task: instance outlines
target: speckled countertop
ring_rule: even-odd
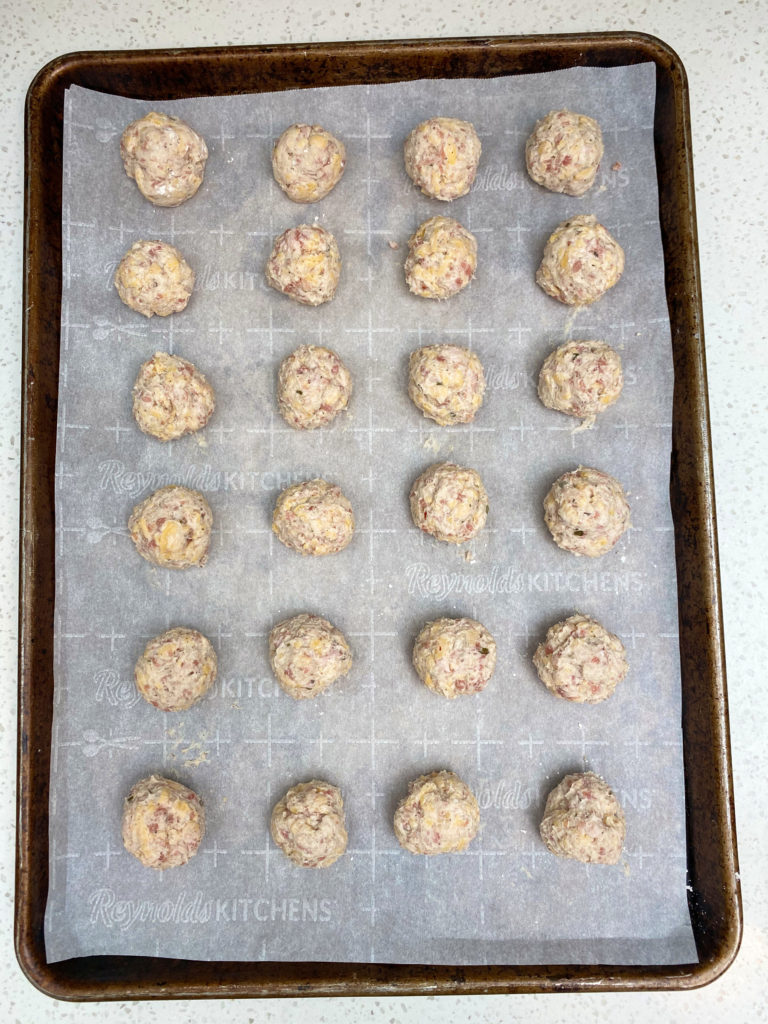
[[[764,860],[768,837],[767,768],[764,723],[768,716],[761,637],[768,586],[765,551],[752,537],[768,499],[765,450],[768,372],[765,195],[768,137],[759,113],[766,90],[766,6],[764,0],[670,0],[634,5],[617,0],[605,0],[597,12],[590,2],[529,4],[521,0],[486,0],[481,4],[424,2],[419,8],[402,0],[319,2],[209,0],[205,5],[184,0],[98,0],[39,0],[24,4],[0,0],[2,86],[0,90],[0,215],[5,243],[0,251],[0,410],[0,522],[5,524],[0,552],[0,736],[0,916],[1,922],[0,987],[7,1010],[4,1019],[15,1024],[76,1021],[186,1022],[202,1017],[211,1022],[301,1021],[464,1022],[607,1020],[715,1021],[726,1015],[733,1022],[764,1020],[768,943],[768,889]],[[634,30],[658,35],[681,55],[689,78],[728,668],[731,730],[745,925],[742,949],[730,971],[707,988],[689,993],[390,999],[354,999],[142,1004],[65,1005],[37,993],[17,966],[12,943],[13,918],[16,734],[16,623],[23,186],[23,109],[25,92],[36,71],[56,54],[77,50],[585,31]]]

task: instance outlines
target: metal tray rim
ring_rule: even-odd
[[[54,58],[37,73],[28,90],[25,115],[25,252],[22,395],[19,654],[19,704],[15,945],[20,966],[35,988],[53,997],[68,1000],[281,996],[441,994],[562,991],[691,989],[711,983],[729,967],[739,950],[742,921],[735,834],[712,469],[698,265],[687,83],[682,61],[666,43],[642,32],[397,40],[131,51],[77,51]],[[516,74],[541,68],[526,66],[546,53],[565,61],[558,67],[590,62],[590,47],[617,64],[649,59],[668,80],[677,145],[669,164],[676,174],[671,190],[683,201],[670,249],[682,242],[689,288],[673,294],[669,269],[667,283],[671,320],[688,331],[682,368],[691,391],[687,437],[675,436],[671,489],[674,502],[682,461],[693,460],[697,521],[675,524],[678,561],[684,546],[696,554],[707,610],[707,692],[684,702],[684,722],[694,719],[689,731],[704,730],[713,742],[706,791],[712,788],[720,843],[713,880],[720,886],[718,921],[711,921],[693,893],[691,909],[701,956],[698,964],[651,967],[565,965],[447,968],[415,965],[206,963],[145,958],[95,957],[78,959],[85,971],[80,977],[72,968],[78,961],[46,964],[41,924],[47,885],[31,836],[47,831],[46,750],[34,739],[41,706],[53,696],[41,693],[34,670],[46,659],[45,635],[34,615],[40,603],[35,583],[52,539],[39,527],[53,524],[52,490],[44,455],[35,443],[35,428],[52,416],[55,437],[55,396],[40,386],[43,342],[58,344],[58,306],[44,310],[33,299],[56,297],[60,265],[40,266],[45,231],[56,230],[55,200],[41,196],[39,143],[50,129],[51,97],[104,64],[116,74],[112,91],[123,91],[126,66],[134,69],[158,62],[186,67],[191,61],[243,71],[243,63],[272,60],[297,68],[332,56],[335,61],[391,56],[402,60],[446,57],[517,59]],[[689,871],[696,882],[696,847],[689,833]],[[126,960],[141,968],[130,981],[120,974]],[[657,99],[657,150],[662,143]],[[221,92],[251,91],[230,85]],[[686,440],[691,451],[681,450],[679,441]]]

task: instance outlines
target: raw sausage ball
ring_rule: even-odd
[[[266,277],[269,285],[302,304],[316,306],[332,299],[338,285],[341,267],[340,253],[335,239],[331,232],[321,226],[304,224],[288,229],[276,238],[266,268]]]
[[[405,264],[406,281],[411,292],[422,297],[434,299],[446,299],[456,294],[469,284],[473,277],[477,266],[477,239],[456,220],[448,217],[436,216],[422,223],[408,241],[409,251]]]
[[[295,124],[285,130],[273,148],[272,164],[275,180],[290,199],[299,203],[311,203],[323,199],[335,186],[341,178],[345,169],[346,153],[343,143],[319,125]]]
[[[540,827],[541,837],[548,849],[554,854],[587,863],[615,864],[619,861],[626,834],[626,825],[624,813],[615,795],[605,781],[592,772],[569,774],[549,793]]]
[[[439,344],[421,348],[411,353],[409,361],[409,378],[408,393],[411,399],[422,412],[441,426],[471,422],[482,404],[485,387],[484,367],[476,354],[466,348],[450,344]]]
[[[122,837],[125,848],[145,866],[160,870],[184,865],[197,851],[205,832],[205,816],[202,801],[195,792],[175,781],[153,775],[136,783],[124,801],[122,824]]]
[[[121,154],[127,175],[135,180],[140,192],[153,204],[164,207],[178,206],[193,196],[202,184],[208,152],[205,140],[181,119],[160,113],[153,112],[133,122],[124,130],[120,144]]]
[[[630,525],[630,510],[620,483],[610,475],[589,467],[580,467],[576,470],[564,474],[555,481],[544,501],[545,522],[558,546],[578,556],[596,557],[610,551]]]
[[[481,152],[481,142],[472,124],[455,118],[435,117],[423,122],[412,130],[404,144],[405,167],[409,176],[425,195],[441,200],[450,201],[468,193],[475,179]]]
[[[276,624],[269,633],[269,655],[271,667],[283,689],[296,700],[316,697],[342,676],[348,673],[352,664],[352,654],[343,633],[326,619],[310,614],[301,614]]]
[[[213,521],[212,513],[209,504],[201,493],[182,486],[172,485],[157,490],[134,508],[128,522],[129,532],[139,554],[149,562],[164,568],[181,569],[204,565],[207,559]]]
[[[566,304],[584,306],[593,303],[618,282],[624,269],[624,252],[620,245],[592,215],[579,215],[561,223],[548,239],[540,266],[536,275],[536,281],[547,294]]]
[[[136,663],[134,673],[137,689],[144,699],[162,711],[180,711],[189,709],[203,698],[215,682],[217,671],[217,656],[209,640],[197,630],[183,627],[174,627],[148,641],[143,653]]]
[[[541,680],[552,693],[569,701],[592,704],[608,699],[628,672],[625,648],[620,639],[595,620],[585,615],[576,614],[549,627],[544,641],[538,646],[533,658],[534,665]]]
[[[603,341],[577,340],[565,343],[548,355],[540,370],[538,385],[538,394],[543,404],[549,408],[583,419],[585,426],[592,426],[597,415],[617,400],[623,387],[623,377],[621,359],[617,352]]]
[[[348,838],[346,830],[342,795],[338,788],[324,781],[314,780],[291,787],[275,806],[271,815],[270,832],[275,843],[290,860],[301,867],[314,868],[325,868],[333,864],[346,850]]]
[[[215,398],[213,390],[203,374],[190,362],[177,356],[159,352],[142,365],[133,387],[133,414],[139,427],[143,432],[163,441],[173,440],[201,429],[207,424],[215,408]]]
[[[325,555],[340,552],[350,543],[354,530],[354,516],[350,503],[338,486],[321,479],[314,479],[295,484],[285,489],[278,497],[273,515],[272,529],[282,543],[303,555]]]
[[[177,248],[164,241],[136,241],[123,257],[115,273],[114,284],[122,301],[130,308],[149,318],[156,314],[164,317],[186,308],[193,290],[195,279],[194,272]]]
[[[469,618],[442,618],[428,623],[422,628],[415,641],[412,655],[413,665],[422,682],[432,691],[451,700],[461,695],[481,692],[486,686],[494,670],[496,661],[496,644],[494,638],[482,624]]]
[[[394,829],[397,839],[404,848],[412,853],[428,855],[459,852],[465,849],[478,832],[480,816],[477,800],[470,789],[457,775],[450,771],[438,771],[417,778],[409,784],[407,796],[400,802],[394,817]]]
[[[593,185],[603,153],[603,139],[599,124],[591,117],[566,110],[555,110],[538,121],[526,143],[525,152],[526,164],[530,177],[538,184],[553,192],[576,196],[581,196]]]
[[[285,421],[294,428],[304,430],[314,429],[331,423],[338,413],[347,408],[352,388],[352,381],[349,371],[338,355],[330,349],[320,346],[302,345],[282,361],[278,375],[278,408]]]
[[[488,511],[488,497],[479,474],[474,470],[447,462],[430,466],[414,483],[410,492],[410,506],[413,522],[423,531],[432,535],[437,539],[453,543],[460,543],[472,539],[484,526]]]

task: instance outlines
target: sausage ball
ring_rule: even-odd
[[[145,700],[162,711],[180,711],[189,709],[203,699],[214,683],[217,675],[217,657],[212,645],[204,635],[192,628],[174,627],[155,637],[148,642],[134,669],[134,676],[138,691]]]
[[[423,122],[412,130],[404,144],[405,167],[409,176],[425,195],[439,200],[450,201],[468,193],[475,179],[481,152],[481,142],[472,124],[455,118],[435,117]]]
[[[538,184],[551,191],[572,196],[581,196],[593,185],[603,154],[603,139],[599,124],[591,117],[566,110],[556,110],[551,112],[537,122],[526,143],[525,152],[526,164],[530,177]]]
[[[278,373],[278,408],[284,420],[291,426],[300,430],[310,430],[330,424],[338,413],[347,408],[352,389],[352,380],[348,369],[336,353],[322,346],[302,345],[283,360]]]
[[[618,282],[624,269],[624,252],[620,245],[592,215],[579,215],[561,223],[548,239],[535,281],[549,295],[568,305],[584,306],[593,303]]]
[[[129,532],[139,554],[151,563],[164,568],[181,569],[204,565],[207,559],[213,522],[213,517],[209,504],[201,493],[182,486],[172,485],[157,490],[134,508],[128,522]]]
[[[321,479],[314,479],[292,485],[280,493],[275,506],[272,528],[279,540],[288,547],[304,555],[325,555],[339,552],[349,544],[354,532],[354,516],[350,503],[338,486]]]
[[[449,344],[439,344],[420,348],[410,354],[408,395],[423,413],[441,426],[471,422],[482,404],[485,387],[485,378],[482,363],[475,353],[461,346]]]
[[[537,648],[533,658],[534,665],[542,682],[554,695],[573,702],[593,704],[601,702],[611,696],[628,671],[625,648],[620,639],[595,620],[585,615],[576,614],[549,627],[544,640]]]
[[[477,244],[475,236],[453,218],[437,216],[422,223],[408,241],[409,252],[404,265],[406,281],[412,294],[431,299],[446,299],[456,294],[468,285],[474,276],[477,264]]]
[[[290,199],[299,203],[312,203],[323,199],[338,183],[344,172],[346,161],[346,152],[343,143],[319,125],[293,124],[285,130],[273,148],[272,165],[275,180]]]
[[[590,467],[580,467],[576,470],[564,474],[555,481],[544,501],[545,522],[558,546],[578,556],[597,557],[611,550],[630,525],[630,510],[620,483],[610,475]]]
[[[181,119],[160,113],[153,112],[133,122],[124,130],[119,147],[127,175],[135,180],[140,192],[153,204],[163,207],[175,207],[192,197],[202,184],[208,152],[204,139]]]
[[[422,682],[432,691],[451,700],[461,695],[479,693],[485,688],[494,670],[496,662],[496,644],[494,638],[482,624],[469,618],[442,618],[428,623],[421,629],[415,641],[412,655],[413,665]]]
[[[565,343],[548,355],[541,368],[538,383],[538,394],[543,404],[549,408],[583,420],[585,426],[592,426],[598,414],[617,401],[623,386],[623,376],[621,360],[617,352],[603,341],[577,340]]]
[[[266,268],[266,278],[269,285],[298,302],[307,305],[316,306],[331,300],[334,296],[339,282],[341,267],[340,253],[335,239],[331,232],[320,225],[303,225],[288,229],[276,238]]]
[[[348,838],[346,829],[342,795],[338,788],[324,781],[314,780],[291,787],[275,806],[271,815],[270,832],[275,843],[290,860],[301,867],[314,868],[325,868],[333,864],[346,850]]]
[[[569,774],[549,793],[540,827],[540,835],[548,849],[554,854],[586,863],[614,864],[619,861],[626,834],[626,825],[624,813],[615,795],[605,781],[592,772]]]
[[[163,441],[173,440],[202,429],[208,422],[215,408],[215,398],[213,390],[203,374],[190,362],[178,356],[158,352],[141,366],[133,388],[133,415],[139,427],[143,432]]]
[[[195,279],[194,272],[177,248],[164,241],[136,241],[122,258],[114,277],[114,284],[122,301],[130,308],[149,318],[155,315],[164,317],[186,308],[193,290]]]
[[[471,539],[484,527],[488,511],[488,497],[479,474],[475,470],[461,467],[451,463],[441,463],[429,467],[414,483],[410,492],[410,508],[414,524],[437,539],[453,543],[461,543]]]
[[[352,655],[348,644],[342,632],[325,619],[312,614],[301,614],[276,624],[269,633],[269,659],[273,671],[283,689],[296,700],[316,697],[342,676],[348,673],[352,665]]]
[[[124,801],[122,824],[122,837],[125,848],[145,866],[160,870],[184,865],[197,851],[205,832],[205,816],[202,801],[195,792],[175,781],[153,775],[135,784]]]
[[[399,842],[409,852],[428,855],[459,852],[465,849],[475,836],[479,827],[480,815],[478,803],[470,788],[452,771],[437,771],[427,775],[422,775],[409,784],[407,796],[400,802],[394,816],[394,831]]]

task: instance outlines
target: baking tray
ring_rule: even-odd
[[[711,982],[729,966],[739,949],[742,925],[733,803],[716,530],[686,74],[679,58],[663,41],[640,33],[399,41],[66,54],[43,67],[29,88],[26,107],[25,251],[22,398],[17,846],[15,944],[20,965],[34,986],[55,998],[73,1000],[278,996],[452,994],[594,990],[654,990],[694,988]],[[699,962],[672,966],[528,965],[462,967],[355,963],[207,962],[146,957],[92,956],[46,964],[43,931],[48,879],[48,807],[53,690],[54,566],[54,492],[61,286],[61,190],[64,93],[69,84],[158,102],[193,95],[220,95],[316,86],[390,82],[433,77],[496,77],[582,66],[606,67],[653,61],[657,87],[654,129],[666,282],[675,368],[670,495],[675,528],[682,684],[682,717],[690,909]]]

